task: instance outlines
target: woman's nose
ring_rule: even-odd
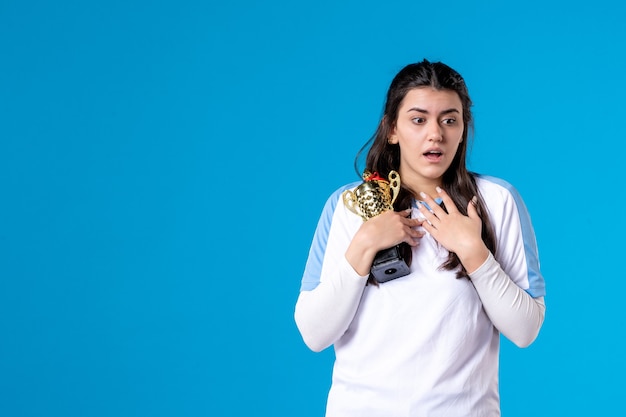
[[[437,124],[432,124],[429,129],[428,132],[428,140],[434,142],[441,142],[443,139],[441,127]]]

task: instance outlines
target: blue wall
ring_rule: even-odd
[[[426,58],[446,62],[464,74],[475,104],[476,134],[470,165],[473,170],[508,179],[524,196],[536,229],[548,294],[547,320],[536,343],[523,351],[503,341],[501,368],[502,407],[504,416],[609,415],[621,402],[621,378],[626,368],[620,341],[624,326],[623,237],[625,230],[620,200],[623,174],[626,53],[621,45],[626,36],[621,2],[596,1],[579,5],[564,1],[480,2],[319,1],[308,4],[283,0],[226,2],[178,1],[7,1],[0,2],[0,416],[117,416],[322,416],[331,370],[333,352],[311,353],[302,343],[292,316],[310,240],[324,201],[337,186],[358,179],[352,167],[353,156],[376,128],[388,82],[403,65]]]

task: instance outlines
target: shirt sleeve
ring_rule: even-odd
[[[532,343],[537,336],[545,317],[545,283],[540,270],[539,258],[536,240],[529,213],[521,197],[515,188],[505,181],[491,177],[482,177],[481,192],[486,202],[496,237],[496,252],[490,255],[480,268],[471,274],[470,278],[480,297],[486,312],[498,330],[505,336],[518,346],[525,347]]]
[[[514,283],[491,254],[481,267],[469,276],[483,304],[485,311],[496,328],[507,338],[520,347],[527,347],[536,339],[545,317],[545,306],[544,297],[533,298],[529,294]]]
[[[483,185],[481,191],[486,202],[496,237],[496,251],[493,255],[502,268],[517,285],[535,298],[545,296],[545,282],[540,269],[539,254],[534,230],[528,210],[521,196],[513,186],[504,180],[492,177],[481,177]]]
[[[296,304],[295,313],[295,321],[306,345],[312,350],[318,352],[330,346],[343,335],[351,323],[356,312],[367,280],[367,276],[359,276],[345,259],[328,279],[323,281],[314,289],[309,291],[301,291]]]
[[[298,328],[306,345],[314,351],[320,351],[330,346],[342,336],[348,328],[358,308],[367,280],[367,276],[359,276],[345,258],[345,252],[362,221],[359,217],[347,210],[340,199],[342,192],[354,185],[348,185],[335,192],[326,203],[316,229],[303,276],[301,290],[296,304],[294,317]]]

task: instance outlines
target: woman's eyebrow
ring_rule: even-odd
[[[427,110],[416,107],[413,107],[409,109],[408,108],[407,112],[415,111],[420,112],[425,114],[429,114],[429,112]],[[451,108],[442,111],[438,114],[440,114],[459,113],[461,112],[457,109],[455,108]]]

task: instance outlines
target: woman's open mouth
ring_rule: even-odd
[[[439,162],[442,158],[443,154],[441,151],[437,150],[432,150],[428,151],[423,154],[426,159],[432,162]]]

